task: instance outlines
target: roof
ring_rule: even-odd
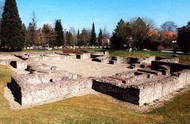
[[[173,39],[177,38],[177,33],[175,32],[160,32],[161,35],[167,38],[169,38]]]

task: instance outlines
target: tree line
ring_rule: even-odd
[[[49,47],[59,47],[68,45],[71,46],[79,45],[80,46],[90,46],[101,45],[103,44],[105,40],[104,39],[108,37],[108,35],[100,29],[99,38],[98,37],[99,41],[97,44],[97,38],[95,30],[95,25],[93,22],[92,26],[92,30],[84,28],[80,31],[79,29],[77,33],[74,28],[70,28],[70,30],[68,31],[64,30],[62,26],[61,21],[60,19],[56,20],[54,27],[49,24],[44,24],[42,28],[37,28],[37,19],[35,15],[35,13],[33,13],[31,22],[30,22],[28,26],[25,26],[22,22],[19,16],[16,0],[6,0],[5,3],[3,10],[1,22],[0,27],[0,48],[1,50],[12,51],[22,50],[23,48],[32,47],[42,46]]]
[[[122,48],[134,50],[148,49],[153,50],[161,50],[165,48],[169,48],[176,51],[180,49],[185,53],[190,52],[190,43],[189,39],[190,35],[190,23],[180,28],[172,21],[167,21],[163,24],[162,24],[160,29],[157,28],[152,20],[148,18],[140,18],[142,17],[133,18],[127,22],[122,19],[119,21],[111,36],[106,29],[100,29],[98,35],[96,33],[95,25],[96,24],[92,23],[92,28],[88,29],[84,28],[81,30],[76,31],[74,28],[70,28],[68,31],[63,29],[60,19],[56,20],[54,26],[48,24],[44,24],[42,28],[37,28],[37,18],[35,17],[35,13],[33,13],[31,22],[26,27],[22,22],[19,16],[17,7],[16,0],[6,0],[5,3],[2,15],[0,30],[0,49],[5,50],[22,50],[23,48],[41,46],[47,47],[51,47],[74,46],[109,46],[113,48],[121,49]]]
[[[132,18],[130,21],[126,22],[122,19],[119,21],[115,29],[111,38],[111,45],[115,48],[124,48],[128,49],[137,50],[147,49],[155,51],[160,51],[167,48],[168,49],[172,49],[174,52],[181,51],[184,53],[189,53],[190,51],[190,22],[188,22],[186,26],[180,27],[179,27],[172,21],[166,21],[166,22],[162,24],[160,29],[156,28],[155,25],[151,19],[137,17],[139,18]]]
[[[176,40],[177,36],[175,34],[177,26],[174,22],[170,21],[165,22],[162,26],[161,24],[161,29],[156,28],[154,23],[151,19],[147,18],[143,18],[137,17],[139,18],[133,18],[128,22],[126,22],[122,19],[119,21],[113,33],[112,40],[112,45],[117,48],[121,48],[125,47],[126,48],[130,48],[134,50],[148,49],[152,50],[156,50],[161,46],[166,48],[170,48],[171,46],[172,41]],[[170,35],[171,32],[173,32],[173,35]]]
[[[67,31],[63,29],[61,22],[61,20],[56,20],[54,28],[49,24],[44,24],[42,28],[36,29],[35,28],[35,24],[30,23],[28,27],[26,28],[24,28],[25,36],[25,46],[40,46],[49,45],[50,47],[59,46],[94,46],[105,45],[105,39],[109,37],[109,34],[107,33],[105,28],[103,32],[101,28],[99,34],[97,39],[97,37],[95,29],[95,25],[93,22],[92,26],[92,30],[90,29],[83,28],[80,32],[79,28],[77,32],[72,26],[68,31]]]

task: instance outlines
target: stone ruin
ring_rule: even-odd
[[[72,54],[55,53],[27,54],[29,53],[16,54],[10,59],[6,59],[6,56],[0,58],[0,63],[3,64],[10,65],[15,68],[27,71],[27,73],[22,74],[16,73],[12,76],[11,81],[8,85],[8,88],[11,90],[15,100],[23,106],[28,106],[59,100],[66,98],[99,92],[109,95],[120,100],[136,104],[140,106],[154,101],[182,88],[190,84],[190,65],[179,64],[179,59],[175,57],[169,58],[158,57],[136,58],[131,57],[127,58],[119,57],[109,57],[107,52],[100,52],[96,53]],[[120,64],[124,64],[128,67],[133,67],[130,71],[119,73],[114,74],[116,75],[97,77],[84,77],[81,75],[68,72],[63,70],[59,70],[54,66],[50,66],[46,64],[38,64],[38,61],[50,60],[54,60],[61,61],[69,59],[81,59],[88,60],[110,64],[115,65]]]
[[[120,73],[110,77],[105,77],[94,79],[92,88],[97,91],[114,97],[120,100],[136,104],[141,106],[142,105],[153,102],[153,101],[161,98],[188,85],[190,85],[190,65],[186,65],[177,63],[173,63],[174,59],[171,59],[171,63],[170,61],[169,63],[170,59],[166,59],[168,60],[160,61],[152,61],[152,65],[150,66],[153,68],[143,69],[139,69],[136,71],[132,71],[125,73]]]
[[[9,87],[14,95],[16,101],[22,105],[25,106],[33,105],[51,101],[62,98],[62,99],[77,96],[88,94],[92,93],[91,89],[92,85],[91,80],[87,78],[83,78],[79,75],[72,74],[64,71],[55,71],[57,72],[45,73],[37,73],[33,74],[23,75],[16,74],[12,76],[11,80],[11,84],[9,84]]]

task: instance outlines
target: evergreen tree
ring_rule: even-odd
[[[102,45],[103,38],[103,34],[101,29],[100,28],[98,39],[98,45]]]
[[[73,36],[71,32],[66,32],[66,37],[67,41],[66,45],[73,46],[74,46],[74,40]]]
[[[27,30],[25,24],[23,22],[22,27],[24,40],[24,45],[26,45],[26,34]]]
[[[1,44],[0,44],[2,49],[11,51],[16,50],[22,50],[22,49],[24,46],[24,36],[21,19],[20,19],[17,7],[16,0],[6,0],[5,3],[4,10],[2,16],[2,21],[0,35],[1,33]]]
[[[93,22],[92,26],[91,35],[90,43],[91,47],[92,45],[96,45],[96,37],[95,26]]]
[[[64,45],[64,34],[61,22],[61,20],[56,20],[55,26],[55,30],[56,34],[57,35],[55,41],[56,39],[55,44],[55,45],[60,46]]]
[[[78,38],[80,36],[80,32],[78,28],[77,35]]]
[[[80,41],[80,32],[78,28],[77,35],[77,46]]]
[[[118,26],[117,24],[116,28],[113,33],[112,39],[112,43],[113,47],[118,48],[122,48],[125,42],[126,42],[127,33],[126,29],[127,31],[127,24],[125,23],[123,19],[122,19],[118,22]]]

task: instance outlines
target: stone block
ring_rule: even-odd
[[[85,53],[83,54],[77,54],[76,57],[78,59],[90,59],[91,55],[90,53]]]
[[[11,61],[10,65],[15,68],[18,69],[24,70],[27,69],[27,62],[25,61]]]

